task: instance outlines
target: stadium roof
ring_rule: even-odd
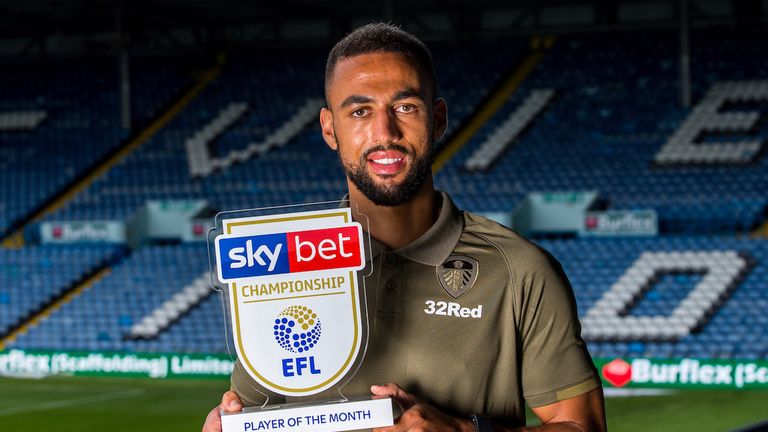
[[[354,2],[338,0],[293,0],[271,1],[241,0],[145,0],[119,1],[90,0],[0,0],[0,57],[14,52],[27,53],[56,50],[56,45],[86,52],[113,51],[118,44],[130,42],[133,52],[150,49],[165,50],[247,45],[268,41],[272,44],[323,43],[334,40],[359,24],[374,21],[392,21],[425,38],[459,38],[467,36],[523,34],[607,30],[677,25],[682,6],[687,3],[692,25],[742,23],[746,21],[764,20],[768,5],[760,0],[659,0],[640,2],[633,0],[421,0],[391,0],[376,2]],[[73,36],[80,37],[77,41],[65,40]]]

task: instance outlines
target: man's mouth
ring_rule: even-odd
[[[367,156],[367,162],[374,174],[383,175],[393,175],[398,173],[405,167],[406,161],[406,157],[402,152],[395,150],[382,150],[380,151],[375,151]]]
[[[403,159],[399,158],[384,158],[380,159],[373,159],[373,162],[378,163],[376,164],[388,165],[396,163],[401,161]]]

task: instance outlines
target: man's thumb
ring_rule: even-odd
[[[407,410],[418,402],[415,397],[404,390],[394,383],[390,383],[383,385],[375,385],[371,386],[371,392],[376,396],[388,396],[395,400],[400,405],[403,410]]]

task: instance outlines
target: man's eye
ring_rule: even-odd
[[[361,117],[365,116],[366,112],[367,112],[366,109],[361,108],[353,111],[351,112],[352,116],[357,117]]]
[[[414,111],[415,109],[416,108],[412,105],[401,105],[396,108],[397,113],[398,112],[403,113],[409,113]]]

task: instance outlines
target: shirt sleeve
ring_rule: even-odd
[[[561,266],[551,255],[537,247],[536,252],[527,257],[526,271],[519,275],[519,316],[518,325],[522,347],[521,373],[524,398],[530,407],[538,407],[581,395],[598,387],[600,383],[594,364],[580,335],[581,330],[573,291]]]

